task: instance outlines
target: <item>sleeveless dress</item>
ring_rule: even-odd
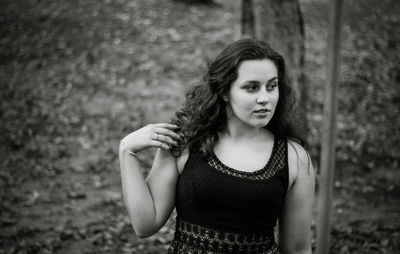
[[[206,158],[197,151],[191,150],[184,169],[178,180],[176,192],[176,209],[177,213],[174,238],[168,250],[168,254],[233,253],[258,253],[271,254],[280,253],[274,239],[274,229],[278,218],[282,211],[288,183],[287,140],[275,137],[272,151],[269,161],[262,169],[252,172],[244,172],[225,166],[214,153],[210,158]]]

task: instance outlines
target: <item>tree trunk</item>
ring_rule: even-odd
[[[341,56],[340,52],[341,44],[341,33],[343,14],[343,4],[344,0],[330,0],[330,16],[328,36],[328,46],[327,83],[325,88],[324,109],[322,128],[321,153],[320,159],[321,172],[319,180],[320,184],[318,195],[317,240],[316,253],[321,254],[328,253],[329,249],[330,235],[331,231],[332,209],[334,173],[335,167],[335,156],[337,133],[337,116],[337,93],[340,75],[340,66]]]
[[[255,26],[254,17],[253,4],[253,0],[242,0],[242,9],[241,30],[241,37],[244,38],[255,38]]]
[[[304,42],[305,40],[303,20],[298,0],[254,0],[253,7],[255,19],[255,32],[256,38],[266,42],[274,49],[283,55],[287,68],[288,75],[293,85],[296,95],[297,105],[299,112],[299,117],[304,131],[307,131],[307,123],[305,114],[306,110],[307,92],[307,87],[305,82],[304,67],[305,47]]]

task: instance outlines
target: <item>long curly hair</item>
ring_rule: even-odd
[[[306,140],[300,135],[300,131],[295,128],[296,124],[293,112],[295,103],[295,97],[286,74],[285,63],[283,57],[264,42],[252,39],[243,39],[232,43],[218,55],[214,61],[209,65],[208,71],[204,79],[204,83],[195,87],[186,94],[186,100],[180,110],[176,112],[176,117],[171,121],[180,127],[180,132],[183,136],[183,140],[177,147],[173,147],[172,152],[177,157],[183,149],[197,147],[205,157],[211,155],[215,144],[218,140],[220,134],[227,130],[227,103],[222,97],[228,93],[232,83],[238,78],[238,68],[243,61],[250,60],[258,60],[269,59],[276,65],[278,72],[278,80],[279,98],[274,115],[268,124],[264,127],[278,137],[284,137],[293,140],[306,147]]]

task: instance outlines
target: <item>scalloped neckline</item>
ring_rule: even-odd
[[[274,135],[274,142],[270,157],[269,158],[267,162],[263,168],[252,171],[251,172],[239,170],[226,165],[220,160],[213,150],[212,157],[217,163],[225,169],[234,173],[244,175],[253,175],[261,173],[271,165],[273,159],[275,156],[278,146],[278,139],[276,135]]]

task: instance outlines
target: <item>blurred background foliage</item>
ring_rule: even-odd
[[[68,1],[50,0],[5,0],[0,3],[0,140],[0,199],[0,253],[164,253],[173,234],[173,216],[156,236],[145,239],[137,239],[132,230],[121,197],[117,148],[120,140],[124,135],[145,124],[169,120],[183,101],[185,92],[202,80],[207,64],[230,42],[239,38],[240,5],[234,1],[221,0],[212,5],[190,5],[182,2],[147,0],[74,0]],[[399,251],[400,180],[399,163],[400,122],[399,45],[400,3],[395,0],[347,0],[345,8],[341,80],[339,91],[338,133],[332,253],[395,253]],[[309,93],[308,109],[310,152],[317,170],[320,145],[320,131],[325,74],[328,9],[328,1],[301,0],[306,36],[306,71]],[[145,172],[149,168],[154,151],[141,154]]]

